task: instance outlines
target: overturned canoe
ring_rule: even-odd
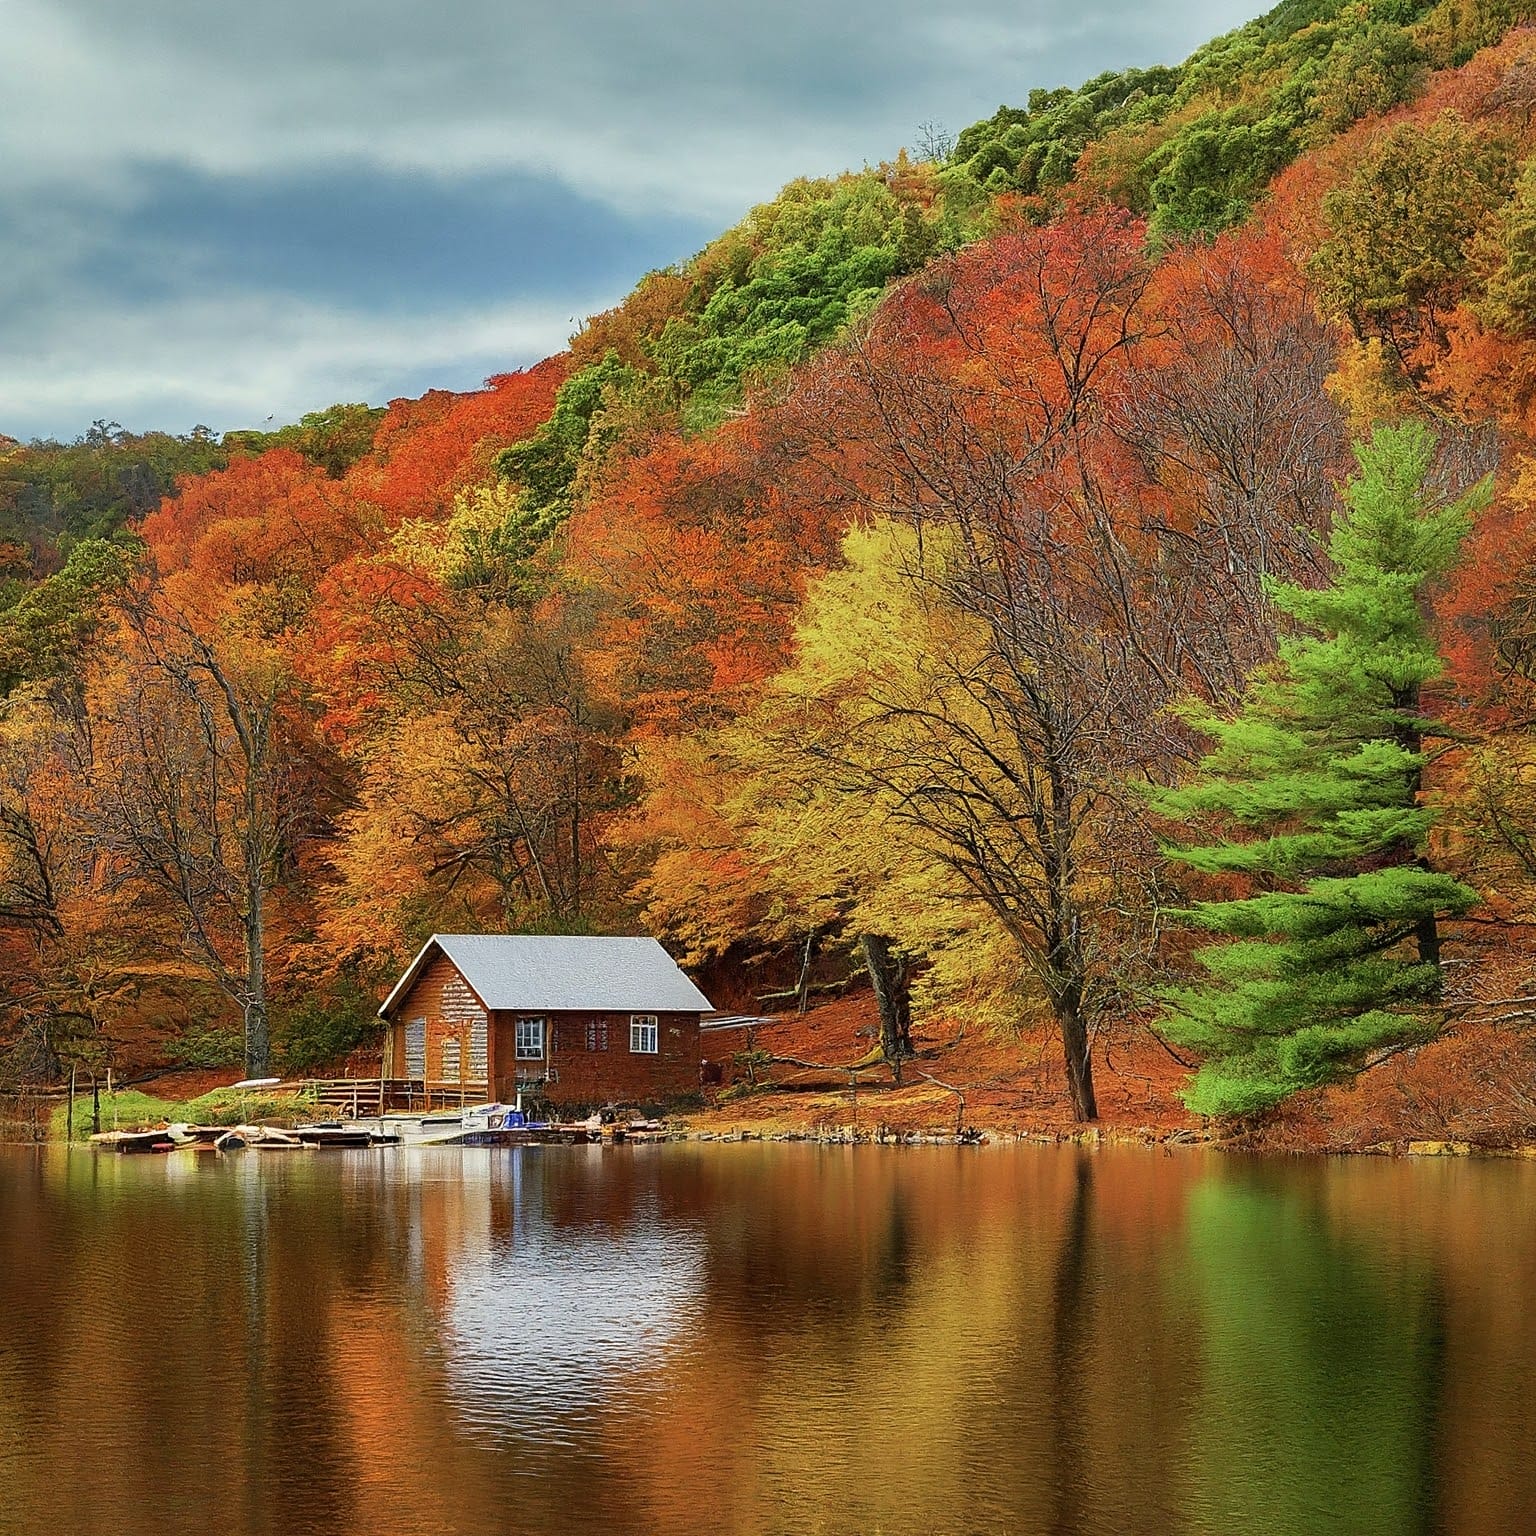
[[[232,1128],[221,1135],[214,1144],[221,1151],[254,1150],[262,1151],[277,1150],[302,1150],[305,1144],[294,1134],[276,1127],[257,1125],[241,1125]]]
[[[373,1132],[366,1126],[335,1124],[312,1124],[296,1126],[295,1135],[303,1144],[321,1148],[348,1148],[367,1147],[373,1145],[376,1139]]]
[[[90,1138],[90,1144],[95,1150],[115,1152],[119,1154],[167,1152],[176,1145],[169,1137],[165,1128],[143,1131],[112,1131],[93,1134]]]

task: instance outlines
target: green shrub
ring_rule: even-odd
[[[376,1015],[377,1001],[372,993],[365,993],[353,980],[340,983],[330,991],[276,1004],[273,1010],[273,1038],[284,1071],[296,1074],[310,1072],[340,1059],[377,1034],[382,1026]]]

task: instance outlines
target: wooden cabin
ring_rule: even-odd
[[[655,1105],[699,1089],[701,1018],[712,1006],[656,940],[645,938],[438,934],[429,939],[378,1011],[387,1022],[383,1073],[397,1097],[416,1104],[514,1100],[520,1089],[559,1106]]]

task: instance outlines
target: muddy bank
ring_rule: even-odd
[[[1252,1153],[1311,1153],[1428,1156],[1483,1155],[1529,1156],[1536,1141],[1536,1043],[1522,1033],[1464,1029],[1384,1062],[1348,1084],[1302,1094],[1253,1123],[1207,1122],[1185,1110],[1180,1095],[1190,1070],[1144,1026],[1126,1021],[1100,1037],[1095,1067],[1100,1119],[1087,1128],[1072,1121],[1064,1090],[1059,1044],[1048,1026],[1003,1040],[953,1024],[918,1036],[918,1059],[906,1065],[899,1085],[884,1067],[854,1073],[844,1064],[863,1060],[877,1034],[872,999],[858,995],[817,1009],[707,1036],[706,1051],[723,1077],[705,1109],[682,1119],[690,1135],[831,1142],[953,1140],[960,1131],[978,1132],[989,1141],[1218,1147]]]

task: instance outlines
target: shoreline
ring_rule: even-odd
[[[1277,1159],[1301,1157],[1456,1158],[1536,1161],[1536,1140],[1496,1145],[1449,1139],[1417,1138],[1362,1147],[1256,1146],[1243,1137],[1173,1131],[1169,1133],[1090,1125],[1075,1131],[980,1128],[964,1136],[937,1130],[900,1132],[851,1125],[769,1130],[736,1127],[729,1130],[682,1128],[662,1140],[714,1144],[764,1143],[835,1146],[860,1145],[903,1146],[1053,1146],[1095,1150],[1134,1147],[1170,1152],[1192,1150]]]
[[[1135,1148],[1173,1153],[1191,1151],[1276,1160],[1305,1158],[1463,1159],[1505,1161],[1536,1161],[1536,1140],[1491,1145],[1455,1139],[1417,1138],[1352,1147],[1325,1147],[1293,1143],[1256,1144],[1251,1137],[1091,1125],[1076,1130],[968,1127],[960,1134],[935,1128],[896,1131],[884,1125],[868,1126],[852,1124],[759,1128],[743,1125],[698,1127],[683,1119],[642,1143],[620,1139],[584,1145],[630,1146],[665,1144],[720,1145],[793,1145],[819,1147],[989,1148],[1052,1147],[1090,1151]],[[81,1140],[0,1136],[0,1148],[57,1149],[108,1152]],[[511,1150],[479,1147],[468,1150]]]
[[[868,993],[846,997],[806,1012],[753,1019],[709,1039],[705,1067],[714,1084],[690,1104],[628,1108],[666,1123],[669,1139],[714,1143],[749,1141],[833,1145],[1014,1145],[1198,1147],[1253,1156],[1469,1157],[1536,1160],[1536,1126],[1528,1095],[1493,1095],[1477,1067],[1497,1042],[1469,1029],[1454,1032],[1343,1083],[1296,1094],[1257,1121],[1214,1123],[1189,1113],[1181,1099],[1188,1072],[1145,1027],[1128,1020],[1100,1040],[1095,1061],[1099,1118],[1085,1125],[1072,1121],[1061,1080],[1060,1045],[1044,1023],[1003,1038],[947,1020],[914,1037],[918,1050],[897,1083],[887,1067],[863,1065],[879,1029]],[[132,1087],[121,1091],[110,1124],[125,1128],[232,1113],[240,1120],[313,1119],[314,1108],[291,1099],[207,1107],[229,1090],[222,1072],[172,1069],[129,1081],[155,1084],[153,1096]],[[0,1144],[65,1145],[58,1094],[41,1089],[0,1097]],[[361,1055],[341,1065],[347,1076],[370,1077],[379,1069]],[[551,1105],[557,1119],[576,1113]]]

